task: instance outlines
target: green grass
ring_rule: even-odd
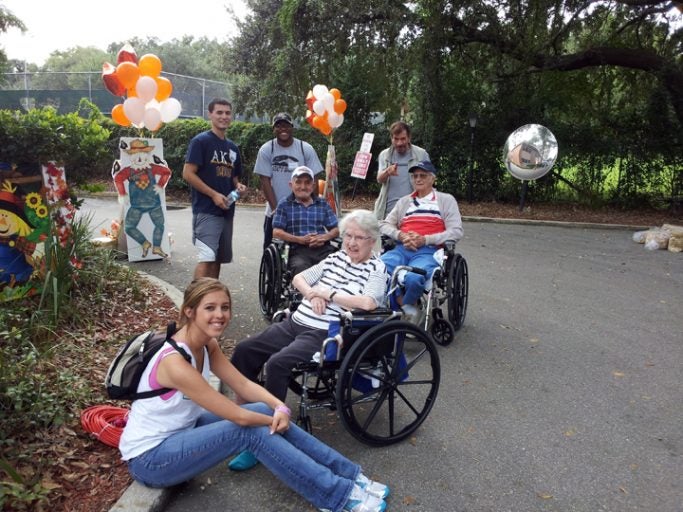
[[[107,185],[100,183],[83,183],[78,185],[78,187],[81,191],[91,193],[101,193],[107,191]]]

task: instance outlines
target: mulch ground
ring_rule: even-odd
[[[107,512],[132,481],[117,449],[105,445],[82,428],[80,418],[76,417],[59,427],[27,430],[14,435],[13,444],[2,454],[27,481],[34,481],[50,491],[46,500],[33,502],[28,508],[22,508],[19,504],[10,502],[3,505],[3,510],[20,510],[80,512]],[[76,298],[83,301],[83,311],[87,311],[90,322],[86,333],[72,328],[54,334],[58,349],[52,362],[52,367],[70,370],[93,388],[91,405],[128,406],[123,402],[114,402],[105,398],[103,382],[107,368],[122,343],[135,333],[147,331],[151,326],[162,326],[177,316],[177,308],[163,291],[153,286],[142,284],[143,298],[135,301],[130,299],[130,290],[123,287],[106,290],[108,300],[101,305],[89,303],[86,297]],[[6,481],[7,476],[0,471],[0,481]]]

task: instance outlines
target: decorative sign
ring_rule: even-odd
[[[32,275],[40,273],[45,249],[44,242],[50,234],[50,210],[48,205],[54,205],[53,219],[55,239],[64,246],[69,243],[74,212],[64,177],[64,169],[51,162],[46,166],[42,166],[42,176],[24,176],[20,175],[6,178],[0,184],[0,302],[19,298],[34,293],[39,293],[39,280],[31,281]],[[17,184],[33,183],[36,179],[44,182],[45,196],[38,192],[23,193]],[[79,261],[72,259],[71,264],[78,265]]]
[[[361,153],[362,152],[370,153],[371,149],[374,139],[374,133],[365,133],[363,137],[360,149]]]
[[[170,255],[170,244],[167,236],[165,236],[166,216],[165,187],[171,177],[171,171],[163,158],[163,139],[129,138],[120,138],[121,159],[114,162],[112,174],[120,201],[124,206],[124,232],[127,237],[128,256],[130,261],[152,260],[165,258]]]
[[[350,176],[361,179],[366,179],[367,173],[372,156],[370,152],[374,138],[374,133],[365,133],[361,144],[360,151],[356,153],[352,170]]]
[[[12,289],[21,285],[29,280],[34,270],[34,258],[38,244],[42,243],[47,233],[48,211],[41,196],[37,193],[33,192],[24,197],[19,194],[16,186],[8,180],[1,183],[0,190],[0,291],[6,287]],[[14,298],[28,292],[30,287],[16,292],[11,290],[3,291],[2,300]]]
[[[367,175],[368,168],[372,158],[372,154],[368,152],[362,152],[360,151],[356,153],[351,173],[351,176],[357,178],[361,179],[365,179]]]
[[[70,199],[64,168],[59,166],[55,162],[51,161],[47,165],[42,166],[43,184],[47,201],[53,209],[53,218],[55,222],[57,235],[62,244],[67,243],[69,237],[71,232],[71,226],[75,218],[75,208]]]

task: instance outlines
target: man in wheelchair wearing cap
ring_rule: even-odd
[[[404,265],[419,268],[425,271],[425,275],[409,271],[404,278],[404,294],[399,300],[405,314],[415,318],[419,312],[416,306],[425,289],[426,282],[440,263],[433,257],[438,249],[448,240],[458,241],[463,237],[462,221],[457,202],[452,195],[437,191],[434,187],[437,171],[432,162],[424,160],[409,168],[414,192],[401,198],[386,218],[380,222],[380,232],[396,242],[396,247],[382,254],[381,258],[387,268],[387,272],[392,275],[396,267]]]
[[[327,202],[314,193],[315,182],[312,170],[305,166],[299,166],[292,173],[290,182],[291,194],[279,203],[273,216],[273,238],[280,239],[290,244],[289,257],[289,265],[293,276],[321,261],[328,255],[337,250],[330,242],[339,236],[338,221],[336,216]]]

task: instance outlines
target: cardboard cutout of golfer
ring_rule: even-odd
[[[170,179],[171,171],[163,158],[163,143],[161,139],[121,138],[120,144],[121,152],[121,159],[115,162],[112,174],[119,198],[119,202],[124,205],[124,231],[127,237],[128,257],[130,261],[161,259],[170,256],[170,245],[167,236],[164,236],[166,221],[165,187]]]

